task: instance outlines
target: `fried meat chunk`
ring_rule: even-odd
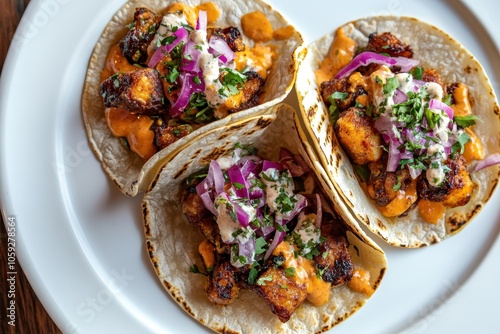
[[[381,157],[383,152],[381,138],[379,133],[372,125],[365,115],[363,109],[352,107],[340,114],[338,119],[334,126],[334,130],[338,140],[342,147],[349,157],[352,163],[359,165],[364,165],[370,162],[378,161]]]
[[[207,40],[210,40],[211,36],[217,36],[223,39],[228,45],[233,52],[240,52],[245,50],[245,45],[241,33],[238,28],[233,26],[229,26],[225,28],[217,28],[209,27],[207,30]]]
[[[381,33],[383,34],[372,33],[369,37],[367,46],[365,50],[378,53],[383,53],[388,54],[392,57],[398,57],[413,58],[413,51],[410,46],[400,41],[397,37],[392,34],[388,32]]]
[[[368,181],[369,190],[368,192],[370,196],[377,204],[379,206],[383,207],[389,204],[398,194],[398,190],[406,190],[411,183],[412,179],[408,169],[400,169],[395,172],[387,172],[387,154],[384,154],[380,160],[375,162],[372,162],[367,165],[370,171],[370,177]]]
[[[354,106],[356,98],[361,95],[366,94],[366,92],[362,86],[358,85],[354,86],[349,82],[349,78],[345,77],[347,78],[337,79],[333,78],[329,81],[322,82],[320,86],[320,90],[323,100],[327,106],[330,106],[332,102],[331,103],[330,97],[333,93],[337,92],[342,93],[347,93],[346,97],[342,99],[334,99],[335,104],[336,102],[337,110],[340,112]]]
[[[204,205],[200,197],[196,191],[196,185],[194,184],[187,188],[182,197],[181,204],[183,213],[191,224],[195,226],[204,237],[214,244],[219,252],[222,242],[220,236],[220,232],[214,216]]]
[[[133,25],[122,40],[121,40],[119,45],[123,54],[131,64],[145,64],[148,56],[147,49],[149,44],[153,39],[162,19],[162,16],[144,7],[136,8]]]
[[[283,268],[277,268],[271,266],[261,274],[257,284],[254,285],[254,289],[259,296],[264,299],[273,313],[277,315],[280,321],[287,322],[293,313],[307,297],[306,285],[299,282],[295,276],[287,277]]]
[[[326,282],[332,283],[333,286],[335,286],[343,284],[350,280],[353,274],[353,266],[349,250],[349,243],[346,236],[346,231],[341,223],[333,220],[329,221],[324,221],[321,227],[321,234],[326,240],[318,246],[319,255],[314,257],[314,261],[318,269],[323,270],[322,279]]]
[[[445,164],[449,170],[443,183],[437,187],[430,185],[425,175],[420,177],[417,186],[417,190],[420,197],[427,200],[437,202],[441,202],[448,207],[452,207],[463,206],[469,202],[474,186],[468,171],[465,159],[460,155],[454,159],[446,159]]]
[[[236,271],[229,261],[224,261],[217,264],[209,276],[205,288],[208,298],[211,302],[217,305],[228,305],[235,301],[238,296],[239,296],[240,288]]]
[[[122,108],[138,114],[154,115],[160,113],[164,108],[164,93],[160,78],[156,70],[148,68],[144,68],[131,72],[116,74],[103,81],[100,86],[100,92],[106,107],[111,107]]]
[[[179,139],[187,135],[195,130],[192,125],[188,124],[178,124],[174,121],[165,122],[162,118],[158,118],[153,124],[151,128],[155,134],[154,141],[154,145],[160,150],[170,145]]]
[[[250,71],[245,74],[247,77],[243,87],[239,92],[234,95],[229,96],[221,105],[217,106],[214,110],[214,116],[218,119],[226,117],[230,113],[232,113],[251,108],[258,104],[258,100],[260,89],[264,85],[264,81],[258,73],[253,71]]]

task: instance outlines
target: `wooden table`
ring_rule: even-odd
[[[9,290],[7,279],[8,266],[7,257],[7,236],[5,227],[2,220],[0,231],[1,240],[0,245],[0,308],[1,316],[0,333],[17,333],[22,334],[27,333],[32,334],[43,333],[61,333],[49,316],[33,291],[18,262],[16,260],[15,301],[16,308],[15,321],[15,327],[9,325],[6,315],[9,300],[7,293]],[[21,17],[30,0],[0,0],[0,68],[3,68],[4,61],[13,35]]]

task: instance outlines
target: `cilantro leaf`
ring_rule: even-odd
[[[465,128],[470,126],[475,125],[476,122],[475,121],[480,119],[478,116],[474,115],[469,115],[465,116],[455,116],[454,119],[458,126]]]
[[[385,95],[389,95],[393,93],[399,86],[399,79],[396,77],[391,77],[390,79],[389,77],[383,87],[383,92]]]

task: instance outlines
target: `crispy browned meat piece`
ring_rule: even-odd
[[[263,272],[259,277],[261,284],[258,283],[254,285],[254,289],[259,296],[264,299],[266,303],[270,306],[272,312],[277,315],[281,322],[287,322],[293,313],[307,297],[306,285],[300,283],[296,277],[287,277],[283,268],[275,268],[273,265]]]
[[[343,225],[339,222],[333,220],[331,221],[323,221],[321,228],[321,235],[327,239],[318,247],[319,255],[315,256],[314,261],[318,269],[323,270],[322,280],[330,283],[334,286],[343,284],[350,280],[353,274],[353,266],[350,254],[348,249],[349,245]]]
[[[333,78],[329,81],[321,83],[320,89],[323,100],[328,107],[332,104],[329,98],[334,92],[349,93],[345,99],[335,99],[336,104],[339,112],[343,111],[349,108],[354,106],[356,98],[360,95],[367,94],[363,87],[358,85],[353,87],[349,82],[349,78],[337,79]]]
[[[238,93],[227,98],[225,102],[214,109],[214,116],[218,119],[226,117],[229,113],[233,113],[239,111],[251,108],[258,104],[258,98],[261,87],[264,85],[264,81],[260,75],[256,72],[251,71],[244,74],[248,77],[247,78],[242,89]]]
[[[224,39],[232,51],[236,52],[240,52],[245,50],[245,45],[243,41],[241,33],[238,28],[232,26],[224,28],[215,28],[209,27],[207,30],[207,39],[210,40],[211,35],[215,35]]]
[[[377,131],[371,124],[365,115],[362,109],[351,107],[340,114],[338,119],[334,126],[334,130],[338,140],[342,147],[349,157],[352,163],[358,165],[362,165],[379,160],[382,155],[382,144],[380,135]]]
[[[229,261],[224,261],[216,264],[212,272],[209,276],[205,288],[208,298],[211,302],[217,305],[228,305],[234,302],[239,295],[240,287],[238,283],[238,279],[234,268]]]
[[[220,249],[221,245],[220,232],[214,216],[208,209],[206,209],[201,199],[196,192],[196,185],[194,184],[187,188],[182,197],[182,210],[188,221],[198,229],[202,235],[215,245],[218,250]]]
[[[374,52],[379,53],[384,53],[388,54],[393,57],[400,57],[413,58],[413,51],[409,45],[405,44],[392,34],[387,32],[380,34],[372,33],[369,37],[367,46],[365,50]]]
[[[395,172],[389,172],[386,170],[387,166],[387,154],[384,154],[380,160],[376,162],[369,163],[368,167],[370,171],[370,177],[368,183],[370,187],[369,194],[372,199],[380,206],[387,206],[397,195],[399,190],[406,190],[412,181],[411,176],[406,168],[398,170]]]
[[[171,121],[166,123],[163,119],[159,118],[153,123],[151,128],[154,132],[155,136],[154,143],[158,150],[160,150],[170,145],[179,139],[185,136],[194,131],[193,125],[185,124],[178,124]]]
[[[131,72],[116,74],[103,81],[100,86],[100,92],[106,107],[112,107],[123,108],[135,113],[140,114],[154,115],[159,113],[165,109],[164,102],[164,93],[160,78],[156,70],[147,68],[144,68]]]
[[[441,202],[446,206],[451,207],[463,206],[469,202],[474,186],[467,169],[465,160],[461,155],[454,159],[446,159],[445,164],[450,170],[447,174],[445,179],[442,185],[438,187],[430,186],[424,173],[419,179],[417,186],[417,191],[420,197],[430,201]]]
[[[434,82],[439,84],[443,88],[443,92],[446,92],[445,86],[441,80],[441,76],[440,75],[436,70],[428,68],[425,68],[422,77],[422,81],[427,82]]]
[[[131,64],[145,64],[148,56],[147,51],[148,45],[153,39],[163,17],[146,8],[140,7],[141,8],[136,8],[133,25],[119,44],[123,54]]]

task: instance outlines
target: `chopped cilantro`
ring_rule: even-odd
[[[266,284],[266,282],[268,282],[272,281],[272,276],[270,275],[266,276],[262,276],[258,279],[256,283],[261,286],[265,286]]]
[[[391,77],[390,79],[389,77],[383,87],[383,92],[385,95],[389,95],[393,93],[399,86],[399,81],[397,77]]]
[[[424,70],[424,68],[419,66],[413,68],[412,73],[413,77],[418,80],[421,80],[423,76]]]
[[[475,121],[480,119],[478,116],[474,115],[469,115],[465,116],[455,116],[454,119],[458,126],[465,128],[470,126],[475,125],[476,122]]]
[[[464,146],[470,139],[470,137],[464,132],[463,132],[455,139],[457,139],[457,143],[456,141],[452,146],[452,157],[455,157],[457,152],[461,154],[463,154],[464,150]]]
[[[285,276],[288,277],[294,277],[295,275],[295,268],[293,267],[289,267],[284,270],[285,272]]]

